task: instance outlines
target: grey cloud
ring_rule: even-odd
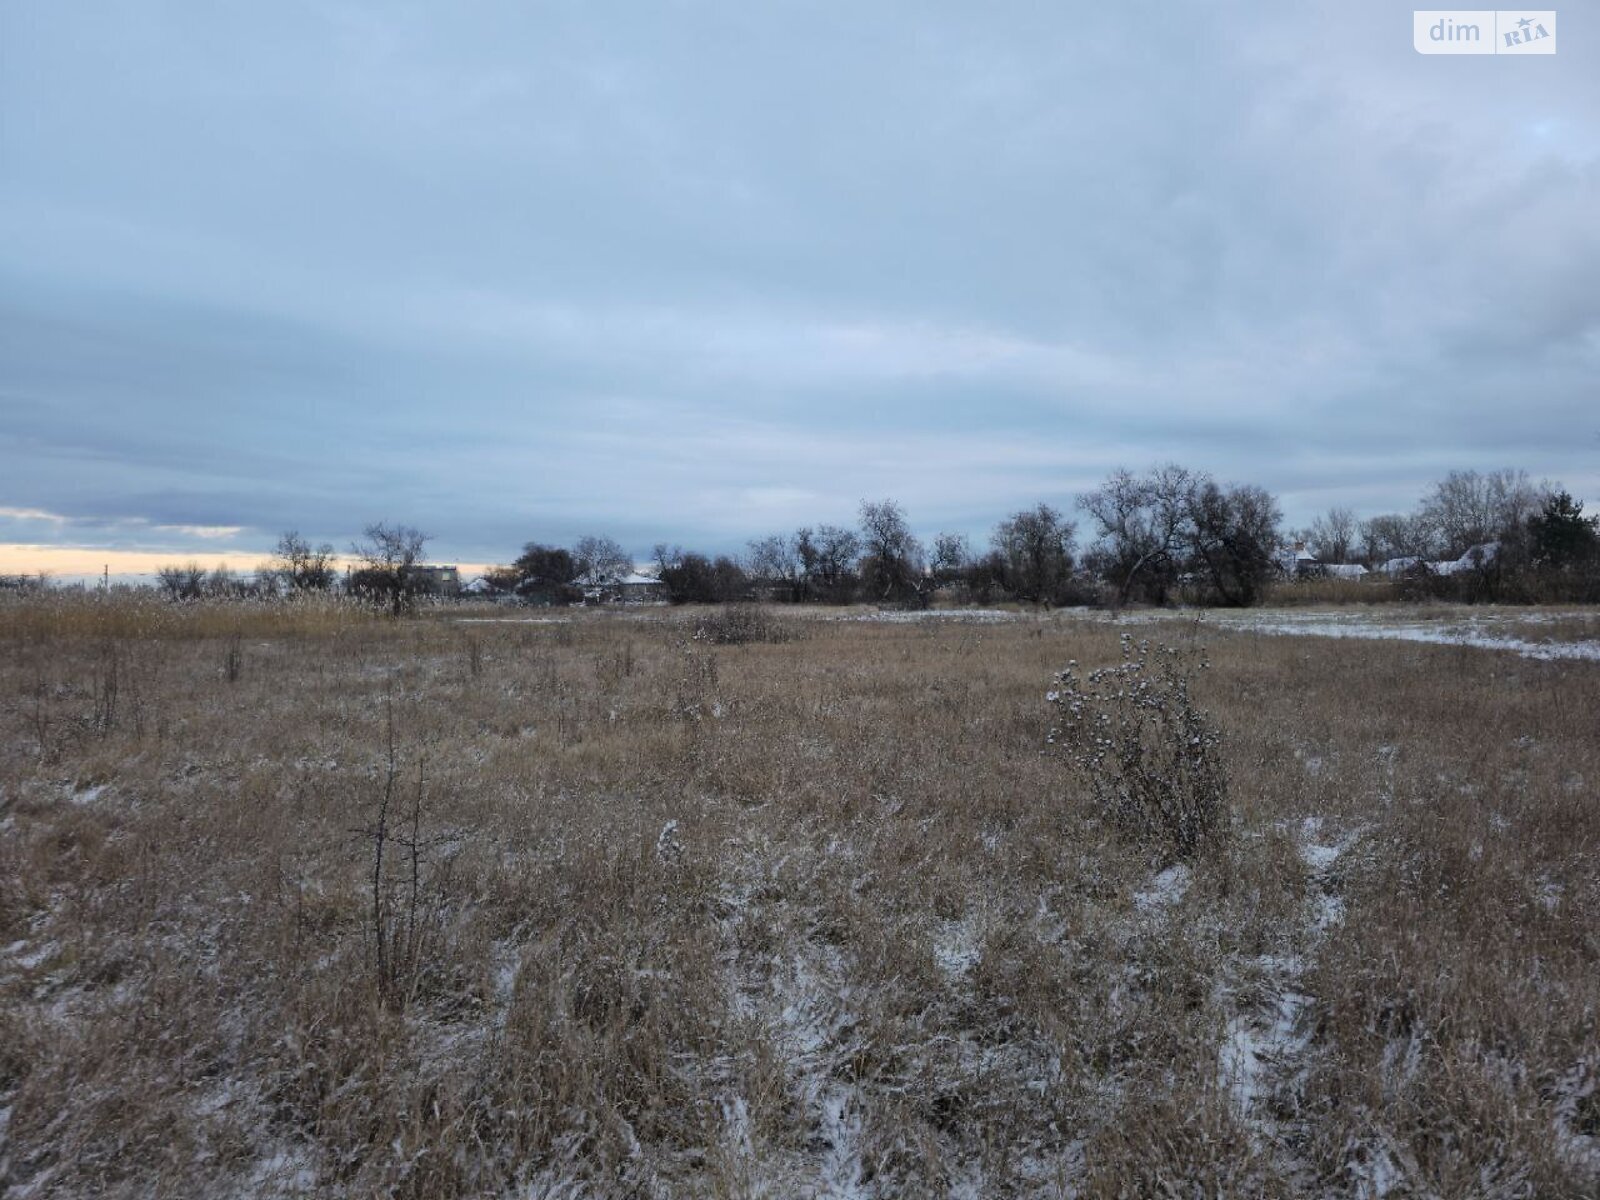
[[[0,505],[175,525],[239,525],[260,546],[288,524],[342,543],[363,521],[386,515],[427,525],[455,557],[505,557],[523,540],[605,527],[639,549],[661,536],[721,549],[796,520],[849,520],[861,495],[898,495],[919,524],[980,531],[1005,511],[1043,498],[1061,503],[1110,468],[1172,458],[1278,489],[1295,520],[1342,496],[1372,510],[1405,506],[1443,469],[1511,463],[1600,495],[1591,410],[1600,357],[1599,78],[1579,25],[1554,59],[1519,61],[1417,57],[1396,9],[1377,0],[1314,7],[1237,1],[1198,9],[1147,2],[1080,13],[1045,4],[816,6],[691,3],[608,11],[575,4],[446,7],[303,3],[252,9],[11,9],[0,146],[8,178],[0,208]]]

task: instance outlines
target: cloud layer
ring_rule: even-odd
[[[1337,5],[1119,5],[1082,17],[1053,5],[679,3],[603,11],[581,3],[375,4],[8,6],[0,22],[11,68],[0,75],[0,542],[261,550],[287,527],[342,544],[373,518],[424,524],[446,558],[503,560],[523,541],[607,531],[641,552],[660,537],[720,550],[801,521],[849,521],[861,496],[897,496],[920,528],[980,532],[1010,508],[1069,499],[1113,467],[1173,459],[1274,488],[1295,520],[1338,500],[1368,511],[1410,506],[1428,480],[1450,468],[1516,465],[1600,495],[1600,222],[1600,49],[1573,19],[1554,58],[1418,57],[1411,48],[1409,13],[1365,0]]]

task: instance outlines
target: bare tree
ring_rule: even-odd
[[[326,591],[334,581],[334,547],[326,542],[314,547],[294,529],[281,535],[275,548],[271,565],[291,592]]]
[[[934,540],[930,570],[935,581],[940,584],[950,583],[963,577],[972,564],[974,556],[968,540],[964,535],[956,533],[939,533]]]
[[[854,531],[830,525],[820,525],[814,531],[808,527],[798,529],[794,541],[795,552],[800,562],[808,593],[832,602],[843,603],[851,599],[857,583],[854,569],[861,552],[861,540]]]
[[[1532,486],[1525,471],[1504,469],[1484,474],[1474,471],[1454,471],[1438,482],[1423,503],[1420,516],[1433,534],[1439,549],[1446,557],[1455,558],[1477,545],[1503,538],[1522,528],[1543,503],[1546,491]]]
[[[207,575],[204,586],[205,594],[214,598],[236,598],[247,593],[249,584],[239,579],[227,565],[219,564]]]
[[[861,549],[860,570],[867,591],[879,600],[906,599],[918,593],[922,564],[922,549],[912,534],[901,506],[891,498],[877,502],[862,501],[860,508]]]
[[[429,536],[412,527],[379,522],[365,526],[363,540],[352,544],[352,552],[361,565],[351,576],[352,588],[388,604],[392,614],[397,616],[413,604],[420,583],[415,568],[421,565]]]
[[[198,599],[205,594],[207,572],[201,565],[192,561],[185,564],[168,564],[157,569],[158,584],[172,601]]]
[[[749,590],[749,577],[743,568],[729,556],[719,556],[713,560],[695,552],[687,552],[676,546],[669,547],[663,543],[656,546],[656,561],[659,577],[673,603],[713,603],[745,599]]]
[[[1362,553],[1370,563],[1379,564],[1402,558],[1428,558],[1433,548],[1431,533],[1426,524],[1415,515],[1401,514],[1382,514],[1361,522],[1359,535]]]
[[[991,539],[993,547],[1003,563],[1003,581],[1017,598],[1038,602],[1057,600],[1071,576],[1075,526],[1051,506],[1042,503],[1033,509],[1017,512],[996,527]]]
[[[50,577],[48,571],[40,571],[35,574],[14,574],[0,575],[0,591],[23,593],[33,593],[42,592],[48,589]]]
[[[617,582],[634,571],[632,559],[618,542],[609,537],[590,535],[579,538],[572,549],[571,555],[580,577],[596,584]]]
[[[1274,568],[1274,552],[1279,540],[1278,529],[1280,514],[1276,501],[1263,489],[1249,485],[1232,485],[1224,489],[1207,477],[1190,493],[1187,534],[1192,568],[1205,580],[1216,599],[1228,606],[1248,606],[1263,598]]]
[[[779,588],[786,592],[789,600],[797,602],[805,598],[806,582],[795,538],[780,533],[750,541],[748,551],[748,569],[755,581],[769,588]]]
[[[1316,518],[1307,532],[1306,540],[1312,553],[1323,562],[1344,563],[1350,561],[1356,549],[1359,532],[1359,523],[1355,513],[1350,508],[1335,506],[1325,514]]]
[[[1112,472],[1100,489],[1081,496],[1078,503],[1096,522],[1096,542],[1092,553],[1102,572],[1116,587],[1116,606],[1127,604],[1137,584],[1146,584],[1152,600],[1161,604],[1176,574],[1176,563],[1184,544],[1190,498],[1198,479],[1192,472],[1170,463],[1138,478],[1124,468]]]

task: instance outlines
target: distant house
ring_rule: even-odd
[[[456,598],[463,592],[458,568],[454,565],[434,565],[414,564],[407,567],[362,566],[347,568],[342,578],[334,581],[333,590],[347,594],[371,597],[389,597],[395,595],[430,596]]]
[[[621,576],[586,574],[574,582],[581,589],[585,603],[619,603],[623,604],[666,603],[670,598],[666,585],[656,576],[634,571]]]
[[[486,575],[478,575],[466,582],[460,589],[460,596],[481,600],[487,600],[499,604],[510,604],[518,601],[516,595],[497,584]]]
[[[1309,552],[1304,541],[1296,541],[1291,545],[1280,548],[1275,557],[1277,567],[1285,575],[1291,578],[1307,573],[1308,569],[1316,564],[1316,557]]]
[[[1386,576],[1393,577],[1404,575],[1420,567],[1426,568],[1427,564],[1420,556],[1400,556],[1385,561],[1378,566],[1377,570]]]
[[[454,565],[415,565],[409,569],[409,579],[415,591],[420,594],[451,597],[460,596],[462,589],[458,567]]]
[[[655,576],[635,571],[618,581],[617,585],[623,602],[643,603],[648,602],[666,602],[669,598],[669,593],[666,585],[661,579]]]
[[[1438,575],[1452,575],[1483,568],[1497,559],[1499,548],[1499,541],[1492,541],[1472,546],[1456,560],[1433,562],[1427,564],[1430,571]]]
[[[1376,569],[1391,578],[1424,573],[1439,576],[1449,576],[1481,568],[1495,560],[1499,550],[1499,542],[1486,542],[1472,547],[1455,560],[1427,560],[1418,556],[1404,556],[1388,559]]]
[[[1342,578],[1359,579],[1367,574],[1367,568],[1359,564],[1327,562],[1318,559],[1307,548],[1305,542],[1299,541],[1279,550],[1276,559],[1279,570],[1290,578]]]
[[[1327,577],[1349,579],[1359,579],[1368,574],[1368,569],[1361,564],[1341,563],[1317,563],[1318,572]]]

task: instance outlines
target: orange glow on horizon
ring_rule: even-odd
[[[239,574],[249,574],[270,562],[270,554],[214,551],[145,551],[56,546],[20,543],[0,543],[0,575],[35,575],[41,572],[53,577],[98,576],[108,571],[111,576],[153,576],[160,567],[196,563],[208,570],[225,567]],[[460,570],[463,580],[487,570],[491,564],[452,563]],[[335,565],[341,571],[354,561],[346,557],[335,556]]]

